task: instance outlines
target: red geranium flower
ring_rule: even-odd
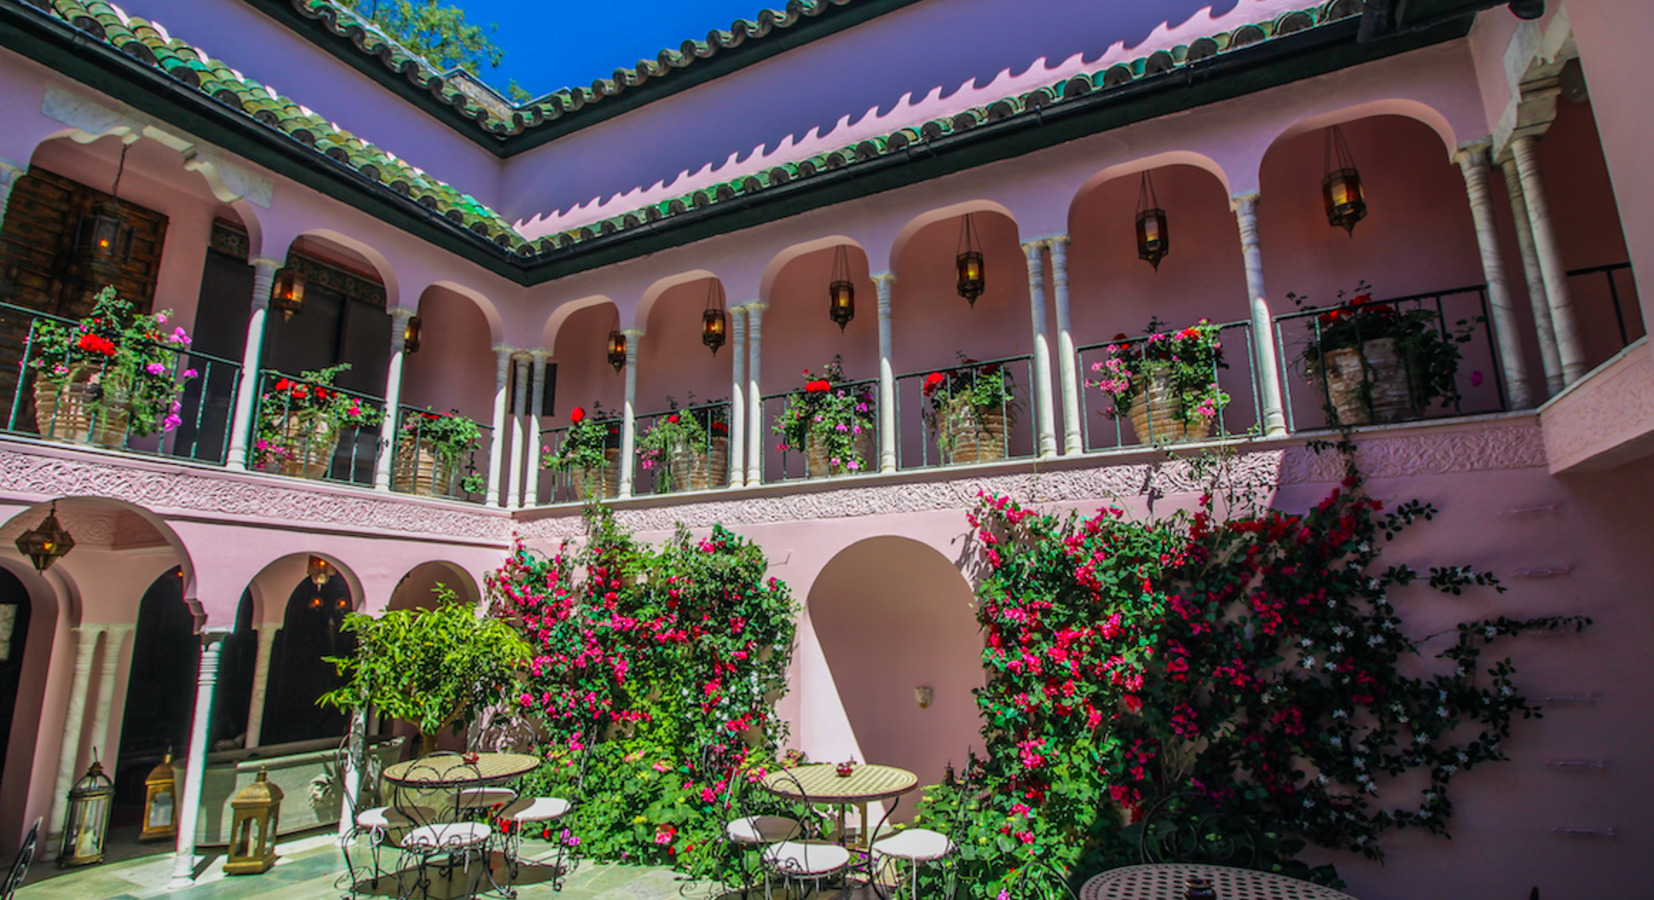
[[[582,421],[586,417],[586,413],[583,408],[576,407],[571,410],[569,416],[571,424],[577,424]]]
[[[670,415],[667,420],[670,423],[675,423],[679,422],[679,416],[675,415]]]
[[[97,335],[88,333],[81,336],[77,344],[78,349],[107,356],[112,356],[116,354],[116,348],[113,342]]]
[[[830,390],[831,385],[826,379],[821,379],[808,382],[805,386],[806,392],[824,392]]]
[[[939,387],[943,384],[946,379],[942,373],[938,372],[933,372],[926,377],[923,386],[923,394],[928,397]]]

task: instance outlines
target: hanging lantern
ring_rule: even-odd
[[[307,568],[307,574],[310,581],[318,588],[325,586],[333,574],[333,568],[326,560],[318,556],[309,556]]]
[[[110,810],[114,793],[113,783],[104,773],[94,753],[94,759],[86,773],[73,787],[68,794],[68,805],[62,836],[62,845],[57,862],[60,867],[72,867],[102,862]]]
[[[1156,271],[1161,260],[1169,254],[1169,235],[1166,211],[1159,206],[1150,175],[1146,170],[1142,177],[1136,217],[1136,235],[1140,259],[1150,262]]]
[[[123,144],[116,174],[109,199],[94,203],[89,213],[80,220],[77,241],[80,258],[85,265],[99,275],[110,276],[119,273],[130,259],[134,230],[118,197],[118,188],[123,172],[128,145]]]
[[[1360,175],[1339,127],[1335,125],[1328,129],[1326,145],[1326,174],[1323,181],[1323,196],[1329,223],[1334,227],[1342,227],[1353,237],[1354,226],[1367,215],[1367,210]]]
[[[38,526],[23,533],[15,540],[19,552],[31,559],[38,572],[45,572],[57,559],[66,555],[75,545],[75,541],[58,521],[55,515],[55,502],[54,500],[47,516]]]
[[[418,352],[421,345],[422,321],[420,317],[416,315],[408,318],[404,332],[404,352],[410,354]]]
[[[147,841],[172,838],[176,836],[176,773],[172,763],[172,752],[170,746],[162,762],[153,769],[145,780],[146,792],[140,841]]]
[[[270,303],[272,307],[281,312],[284,321],[290,321],[293,315],[302,312],[307,278],[301,270],[285,266],[276,273]]]
[[[607,356],[609,362],[618,374],[626,364],[627,358],[627,336],[617,328],[609,332]]]
[[[728,329],[728,317],[724,302],[720,283],[714,280],[709,283],[707,304],[703,314],[701,329],[701,337],[703,344],[710,348],[714,357],[725,343]]]
[[[269,782],[265,767],[261,766],[255,781],[237,793],[232,802],[231,838],[224,870],[226,875],[263,874],[276,863],[275,847],[281,801],[285,795],[279,787]]]
[[[854,303],[855,291],[851,276],[846,246],[840,245],[836,252],[832,278],[829,288],[830,302],[830,317],[841,329],[841,334],[854,315]]]
[[[962,225],[956,263],[958,278],[957,287],[958,293],[972,305],[985,289],[985,272],[984,259],[975,230],[973,214],[967,214]]]

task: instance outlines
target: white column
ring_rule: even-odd
[[[248,461],[248,452],[254,408],[257,404],[258,376],[270,296],[276,271],[281,265],[280,261],[266,258],[253,259],[254,276],[251,300],[251,308],[235,400],[227,459],[227,467],[234,470],[246,470]]]
[[[195,840],[201,802],[204,768],[209,750],[210,721],[218,675],[219,660],[225,631],[203,631],[200,636],[202,644],[197,688],[191,727],[191,735],[182,793],[178,808],[178,825],[176,851],[171,888],[185,887],[193,883],[196,845]]]
[[[520,507],[523,472],[523,455],[525,448],[525,438],[530,362],[528,357],[516,356],[515,361],[515,387],[513,394],[511,425],[510,467],[508,475],[507,507]]]
[[[400,418],[401,392],[407,323],[415,311],[397,306],[390,310],[391,323],[390,359],[388,364],[384,400],[384,416],[381,424],[380,449],[375,465],[374,488],[379,491],[389,491]]]
[[[895,275],[887,272],[873,276],[877,294],[877,304],[879,347],[879,391],[878,398],[879,448],[879,472],[894,473],[898,466],[897,452],[896,394],[893,369],[892,298]]]
[[[1253,193],[1234,197],[1231,203],[1237,216],[1249,297],[1257,382],[1260,386],[1264,433],[1271,436],[1286,434],[1282,387],[1275,333],[1265,291],[1256,213],[1260,195]]]
[[[528,442],[526,484],[522,506],[539,506],[539,481],[541,469],[542,444],[540,412],[544,409],[544,393],[549,351],[538,349],[531,351],[532,365],[532,397],[527,416]]]
[[[93,624],[73,629],[76,639],[76,652],[57,775],[53,792],[51,817],[47,825],[48,835],[61,835],[66,809],[66,797],[78,773],[80,746],[82,740],[85,708],[89,685],[94,651],[106,626]]]
[[[257,648],[250,697],[248,719],[244,746],[249,749],[259,746],[261,737],[265,703],[268,693],[273,643],[282,626],[278,623],[267,623],[257,628]]]
[[[1519,173],[1514,158],[1510,156],[1502,164],[1523,268],[1546,380],[1547,395],[1554,395],[1563,388],[1562,366],[1545,289],[1544,277],[1539,262]]]
[[[488,506],[500,507],[501,474],[504,467],[503,457],[505,443],[507,439],[506,398],[509,371],[513,350],[510,346],[501,345],[494,348],[497,355],[496,390],[494,399],[490,440],[490,460],[486,492]]]
[[[106,755],[114,760],[114,754],[110,752],[109,727],[117,669],[121,660],[126,635],[134,630],[134,625],[114,625],[106,629],[100,666],[97,698],[91,733],[93,744],[102,747]]]
[[[366,748],[366,709],[358,707],[351,713],[348,732],[347,749],[340,774],[341,790],[343,795],[341,815],[338,827],[340,843],[344,844],[353,833],[355,827],[350,813],[353,809],[359,812],[357,800],[361,787],[361,770],[357,763],[365,760]]]
[[[1059,235],[1048,240],[1051,257],[1051,275],[1054,298],[1058,344],[1058,369],[1064,417],[1064,456],[1084,453],[1080,407],[1078,365],[1071,325],[1068,275],[1066,265],[1066,257],[1069,241],[1068,235]]]
[[[9,197],[17,178],[26,173],[26,166],[21,166],[4,159],[0,159],[0,226],[3,226],[7,209],[9,204]]]
[[[1480,143],[1462,149],[1455,155],[1465,181],[1487,287],[1489,307],[1510,408],[1522,409],[1532,407],[1532,397],[1512,302],[1502,261],[1488,183],[1488,144]]]
[[[746,311],[744,305],[730,309],[732,332],[732,386],[729,419],[729,439],[728,454],[730,487],[741,487],[745,485],[746,410],[745,399]]]
[[[750,324],[748,335],[749,361],[747,374],[750,436],[748,443],[748,455],[746,483],[749,487],[763,484],[764,441],[763,402],[760,386],[762,327],[762,312],[768,307],[763,302],[755,301],[748,305]]]
[[[1524,194],[1539,265],[1542,274],[1562,369],[1564,385],[1572,383],[1586,373],[1586,364],[1575,321],[1564,267],[1549,217],[1548,207],[1537,157],[1537,139],[1531,135],[1514,138],[1511,144]]]
[[[641,330],[630,329],[625,331],[626,339],[626,351],[621,452],[620,450],[618,497],[623,498],[631,497],[633,492],[635,466],[633,465],[636,443],[635,395],[636,391],[636,373],[639,342],[643,334]]]
[[[1043,253],[1044,241],[1031,241],[1023,245],[1027,261],[1030,296],[1030,307],[1033,343],[1033,402],[1036,421],[1039,455],[1042,459],[1055,457],[1057,453],[1051,380],[1050,350],[1046,331],[1044,262]]]

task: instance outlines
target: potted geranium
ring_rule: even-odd
[[[1321,311],[1309,320],[1309,339],[1295,360],[1302,375],[1322,391],[1330,424],[1358,425],[1392,422],[1419,415],[1438,399],[1446,409],[1460,400],[1455,376],[1461,359],[1458,346],[1472,340],[1474,326],[1482,317],[1458,320],[1453,331],[1442,327],[1438,311],[1421,306],[1404,312],[1394,302],[1373,301],[1369,285],[1361,281],[1352,292],[1338,291],[1338,305]],[[1290,292],[1287,296],[1302,308],[1308,298]]]
[[[551,470],[570,473],[576,499],[615,497],[618,493],[620,466],[620,424],[616,413],[603,409],[599,403],[594,403],[591,412],[577,406],[570,411],[570,427],[558,447],[543,454],[542,466]]]
[[[182,327],[167,328],[170,311],[135,316],[131,303],[119,298],[111,285],[98,292],[90,315],[76,324],[41,317],[36,319],[25,358],[35,372],[34,400],[37,431],[45,437],[119,449],[130,435],[140,437],[173,430],[181,423],[179,399],[185,382],[198,374],[192,369],[179,370],[183,352],[191,341]]]
[[[960,354],[961,367],[929,373],[922,385],[922,392],[927,401],[923,419],[935,436],[943,463],[963,463],[999,460],[1006,456],[1006,434],[1014,416],[1016,403],[1010,373],[997,363],[980,364]]]
[[[467,494],[481,493],[485,488],[485,479],[475,472],[474,453],[480,443],[481,431],[479,424],[454,410],[447,413],[436,412],[428,407],[424,411],[410,410],[404,416],[393,457],[393,488],[399,491],[430,495],[447,494],[455,487]],[[462,465],[467,472],[459,476]]]
[[[670,412],[656,417],[637,444],[641,469],[654,473],[656,493],[668,493],[678,489],[700,490],[727,485],[728,467],[728,410],[726,405],[716,403],[679,410],[674,398],[668,397]]]
[[[1156,318],[1151,318],[1144,336],[1130,341],[1121,333],[1106,349],[1106,357],[1091,366],[1098,379],[1087,383],[1112,398],[1111,418],[1129,415],[1139,439],[1144,442],[1178,441],[1209,436],[1218,414],[1230,400],[1217,384],[1217,370],[1227,368],[1219,338],[1221,328],[1204,319],[1181,330],[1170,330]]]
[[[808,477],[821,477],[863,471],[872,457],[871,437],[874,424],[874,393],[869,384],[847,384],[842,371],[842,357],[835,357],[820,378],[813,377],[809,370],[804,370],[805,386],[788,395],[784,409],[773,425],[773,431],[783,439],[779,449],[784,452],[795,449],[805,452]]]
[[[270,389],[261,395],[252,458],[255,467],[285,475],[315,479],[323,477],[330,467],[334,450],[345,429],[371,427],[380,423],[382,416],[380,409],[363,405],[359,398],[343,393],[333,386],[337,376],[351,367],[347,362],[323,370],[302,372],[297,379],[279,376]]]

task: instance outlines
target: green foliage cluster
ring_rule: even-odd
[[[669,412],[655,417],[648,428],[639,439],[637,451],[642,469],[653,472],[657,494],[671,492],[689,478],[690,472],[678,471],[679,463],[686,462],[690,456],[705,456],[709,452],[715,439],[727,440],[729,432],[727,400],[680,409],[674,398],[668,396]]]
[[[459,488],[466,493],[480,493],[485,489],[486,479],[475,471],[474,455],[481,441],[481,427],[477,422],[453,410],[443,414],[427,406],[425,410],[409,410],[405,413],[401,428],[403,440],[428,448],[438,458],[456,468],[463,464],[468,472],[459,479]]]
[[[578,469],[593,473],[610,464],[607,451],[618,449],[621,444],[619,411],[604,409],[600,403],[594,402],[590,412],[578,406],[570,410],[570,426],[558,447],[542,454],[542,467],[563,473]]]
[[[1150,320],[1142,337],[1128,340],[1124,334],[1116,335],[1115,342],[1107,347],[1105,358],[1090,367],[1098,377],[1087,385],[1098,388],[1113,400],[1108,415],[1115,418],[1130,413],[1138,397],[1148,391],[1151,381],[1160,381],[1171,397],[1151,397],[1149,402],[1175,402],[1178,418],[1187,425],[1203,426],[1228,404],[1230,397],[1218,388],[1218,370],[1229,367],[1222,354],[1221,327],[1205,319],[1180,330],[1169,330],[1157,317]]]
[[[846,381],[842,367],[842,357],[836,356],[818,379],[808,370],[803,371],[805,385],[787,396],[784,409],[772,425],[773,432],[783,438],[779,448],[783,452],[791,450],[808,453],[813,442],[827,462],[830,474],[865,471],[869,460],[863,458],[862,450],[874,428],[874,392],[870,382],[851,383]]]
[[[1458,347],[1473,340],[1475,326],[1486,320],[1481,316],[1458,319],[1449,330],[1436,310],[1421,306],[1404,310],[1396,302],[1374,301],[1370,285],[1362,281],[1351,291],[1339,290],[1336,305],[1322,310],[1308,321],[1309,339],[1295,360],[1299,371],[1313,384],[1325,383],[1325,354],[1338,350],[1353,348],[1363,353],[1363,365],[1370,370],[1363,347],[1369,342],[1392,338],[1406,367],[1413,405],[1422,410],[1439,400],[1443,409],[1452,407],[1461,399],[1455,376],[1462,358]],[[1308,297],[1289,292],[1287,296],[1300,308],[1306,305]],[[1362,385],[1369,394],[1372,386]]]

